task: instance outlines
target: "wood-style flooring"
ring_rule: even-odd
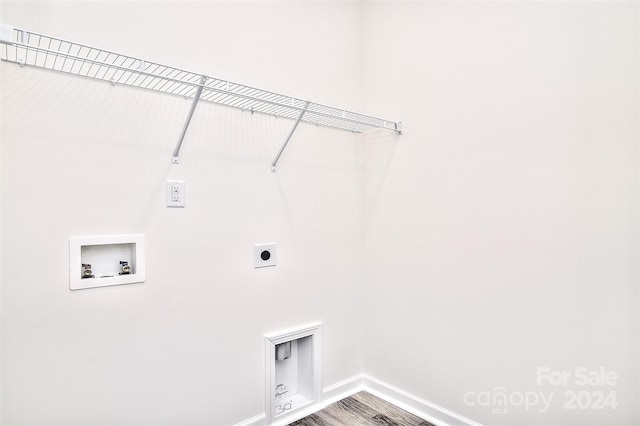
[[[393,405],[364,391],[362,391],[328,406],[322,410],[289,424],[289,426],[349,426],[353,425],[368,426],[436,426],[431,423]]]

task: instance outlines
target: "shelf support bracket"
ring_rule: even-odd
[[[202,93],[207,77],[202,75],[189,112],[182,130],[181,135],[174,151],[172,158],[172,164],[179,164],[179,155],[181,147],[191,120]]]
[[[276,166],[278,161],[295,131],[306,112],[307,112],[310,102],[306,102],[304,107],[301,111],[294,125],[290,131],[288,135],[274,160],[271,165],[271,172],[274,173],[276,172]]]

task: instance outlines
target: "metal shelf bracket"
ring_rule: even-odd
[[[279,151],[271,165],[271,172],[274,173],[276,172],[276,166],[278,161],[286,147],[288,143],[308,109],[310,102],[306,102],[303,109],[301,110],[299,115],[294,125],[290,131],[282,146]]]
[[[197,89],[189,112],[182,130],[181,135],[174,151],[172,158],[172,164],[179,164],[179,155],[180,151],[186,132],[188,128],[193,115],[202,93],[205,84],[208,76],[202,76]]]

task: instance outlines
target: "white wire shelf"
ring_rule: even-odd
[[[359,133],[374,129],[387,129],[401,134],[401,123],[369,116],[292,97],[173,67],[38,33],[1,24],[0,41],[3,47],[0,59],[23,66],[32,66],[110,82],[115,85],[126,85],[195,99],[174,157],[176,158],[196,103],[200,100],[254,112],[292,119],[305,122]]]

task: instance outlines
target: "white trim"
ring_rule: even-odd
[[[299,328],[285,330],[283,331],[268,334],[264,337],[275,344],[285,343],[285,342],[308,336],[312,334],[321,327],[321,322],[315,322]]]
[[[85,236],[69,238],[69,286],[70,290],[77,290],[101,287],[145,282],[146,278],[145,267],[145,238],[143,234],[129,234],[125,235]],[[119,275],[117,271],[113,271],[113,275],[110,273],[108,277],[99,278],[101,277],[83,279],[81,275],[83,259],[82,256],[82,246],[90,246],[121,245],[133,244],[135,251],[133,255],[133,259],[129,259],[133,271],[131,274]],[[117,265],[118,260],[123,260],[114,257],[113,262]]]
[[[234,426],[264,426],[266,423],[266,417],[264,413],[263,414],[257,415],[251,418],[237,424]]]
[[[363,380],[365,376],[360,374],[346,379],[324,388],[323,393],[323,408],[338,401],[363,390],[364,390],[364,382]]]
[[[312,406],[292,416],[288,416],[272,425],[277,426],[282,424],[286,424],[300,419],[306,416],[322,409],[338,401],[363,390],[364,390],[363,380],[364,375],[360,374],[349,378],[332,385],[324,388],[323,393],[323,402]],[[266,414],[259,414],[234,426],[262,426],[266,424]]]
[[[307,416],[315,412],[319,411],[336,402],[360,391],[363,390],[363,375],[360,374],[346,379],[323,389],[322,402],[305,408],[299,411],[278,420],[272,423],[272,426],[283,426]]]
[[[370,376],[364,375],[364,390],[426,420],[439,426],[451,426],[455,425],[476,426],[482,426],[481,424],[467,418],[438,405],[425,400],[394,386]]]
[[[481,424],[438,405],[425,400],[385,382],[364,374],[359,374],[324,388],[323,392],[322,403],[315,404],[271,424],[275,426],[281,426],[300,419],[324,408],[344,398],[364,390],[386,401],[439,426],[482,426]],[[265,414],[260,414],[234,426],[261,426],[267,424],[267,418]]]
[[[272,333],[265,336],[265,416],[266,424],[288,424],[296,418],[301,418],[321,409],[323,396],[322,379],[322,327],[320,322],[316,322],[300,328],[287,330],[276,333]],[[274,411],[275,391],[275,346],[279,344],[303,338],[306,337],[312,337],[313,351],[312,373],[313,377],[313,399],[303,406],[293,410],[284,417],[279,418],[276,422],[276,416]]]
[[[267,423],[267,425],[272,426],[285,426],[295,421],[303,418],[321,410],[325,407],[322,403],[320,403],[306,406],[294,412],[283,417],[283,415],[276,420],[271,423]]]

